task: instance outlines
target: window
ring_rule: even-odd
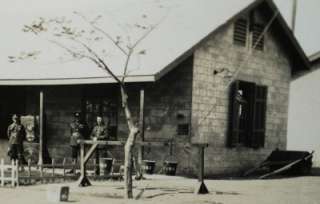
[[[178,124],[177,129],[177,134],[180,135],[189,135],[189,124]]]
[[[240,46],[253,48],[257,50],[263,51],[264,49],[264,44],[265,38],[263,34],[264,29],[264,25],[260,23],[255,23],[255,19],[251,14],[251,18],[241,18],[235,21],[234,26],[233,39],[233,43]]]
[[[190,119],[188,115],[188,111],[178,111],[180,112],[176,115],[177,123],[177,127],[176,132],[177,130],[177,135],[184,136],[188,136],[190,132],[189,121]]]
[[[109,132],[110,140],[117,140],[118,116],[118,108],[117,104],[118,95],[113,92],[114,91],[94,87],[90,88],[86,88],[83,100],[83,111],[85,115],[85,120],[91,130],[96,122],[96,115],[102,115],[105,123],[108,123],[109,127]]]
[[[236,44],[242,46],[246,46],[247,42],[247,37],[248,21],[245,19],[240,19],[236,21],[234,25],[234,31],[233,38],[234,44]]]
[[[259,86],[254,83],[242,81],[237,81],[232,84],[231,88],[229,113],[229,131],[228,146],[232,147],[239,146],[244,146],[256,148],[263,147],[265,138],[265,123],[266,113],[267,91],[267,86]]]

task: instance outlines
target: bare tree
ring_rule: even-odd
[[[64,17],[46,19],[42,17],[36,20],[29,25],[24,25],[23,32],[30,33],[40,37],[43,37],[50,42],[61,48],[68,53],[72,60],[88,59],[91,61],[113,78],[120,88],[122,103],[122,107],[124,111],[129,131],[129,132],[124,149],[125,156],[124,163],[125,171],[124,175],[125,181],[125,197],[130,199],[133,198],[132,183],[132,171],[133,165],[132,161],[133,153],[133,148],[136,139],[139,134],[139,130],[138,125],[134,122],[128,102],[128,96],[125,84],[125,80],[128,75],[129,62],[134,54],[140,55],[144,55],[147,51],[143,49],[137,51],[137,46],[163,21],[165,16],[155,23],[136,23],[130,26],[139,31],[139,34],[134,41],[128,32],[126,32],[127,36],[124,37],[120,35],[116,36],[112,36],[108,31],[99,26],[99,22],[102,18],[101,14],[91,19],[88,18],[80,12],[74,12],[72,13],[87,25],[80,28],[76,27],[71,20]],[[124,57],[123,68],[123,72],[120,76],[115,73],[113,67],[109,67],[107,60],[108,51],[109,47],[100,47],[99,53],[94,47],[92,43],[99,43],[105,40],[112,44]],[[9,61],[14,62],[27,59],[28,58],[35,58],[42,52],[36,51],[24,52],[17,56],[9,56]],[[142,21],[149,17],[144,13],[141,17]]]

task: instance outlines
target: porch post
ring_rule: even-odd
[[[144,140],[144,89],[141,89],[140,92],[140,108],[139,121],[139,125],[141,141],[143,142]],[[144,149],[143,145],[141,145],[138,150],[138,166],[140,173],[139,177],[143,178],[142,168],[142,164]]]
[[[144,89],[141,89],[140,92],[140,108],[139,121],[139,125],[141,141],[144,141]],[[141,151],[142,149],[141,154],[142,152],[141,156],[141,160],[143,156],[143,146],[141,146]]]
[[[40,127],[39,134],[39,157],[38,164],[41,165],[43,164],[43,134],[44,120],[43,116],[44,102],[44,97],[43,90],[40,90],[40,97],[39,106],[40,110],[39,111],[39,129]]]

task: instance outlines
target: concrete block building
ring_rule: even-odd
[[[176,144],[209,143],[208,147],[205,151],[205,175],[236,174],[261,162],[275,148],[286,149],[289,88],[290,80],[299,73],[309,69],[309,62],[299,44],[273,2],[269,0],[253,0],[233,1],[229,6],[222,1],[213,1],[207,0],[199,2],[191,1],[181,2],[181,7],[173,11],[151,35],[146,38],[140,47],[146,47],[146,54],[141,60],[140,68],[129,75],[126,82],[129,95],[129,103],[138,122],[139,120],[141,90],[144,94],[144,141],[172,141]],[[80,111],[90,128],[94,125],[94,115],[101,114],[110,117],[110,135],[112,140],[126,140],[128,130],[121,104],[118,85],[108,76],[93,64],[80,61],[66,64],[24,65],[1,64],[0,87],[1,98],[0,105],[0,148],[1,157],[5,157],[7,139],[5,133],[11,114],[18,113],[25,115],[39,115],[39,93],[43,94],[43,103],[45,119],[44,136],[47,149],[51,158],[62,158],[70,154],[69,141],[70,134],[69,123],[73,120],[73,112]],[[198,152],[190,145],[173,145],[173,147],[145,147],[144,158],[155,160],[159,166],[170,157],[178,162],[178,174],[187,175],[195,175],[198,167]],[[114,147],[111,151],[113,156],[122,159],[123,149]],[[191,7],[201,9],[196,12],[190,12]]]

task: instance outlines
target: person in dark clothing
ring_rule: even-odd
[[[106,123],[103,122],[102,116],[98,115],[96,119],[96,124],[92,130],[91,135],[91,139],[95,141],[98,140],[107,140],[108,138],[108,122]],[[99,164],[101,163],[99,162],[100,156],[100,150],[101,152],[103,148],[98,146],[96,149],[95,153],[96,159],[96,165],[97,165],[95,169],[96,174],[99,175],[100,173]]]
[[[8,155],[10,158],[10,160],[18,160],[20,164],[23,160],[23,142],[25,135],[25,129],[23,125],[22,125],[20,121],[20,117],[16,114],[15,113],[12,117],[12,119],[13,123],[9,125],[9,126],[7,130],[7,135],[9,139],[9,142]]]
[[[70,140],[70,144],[72,152],[72,158],[75,165],[77,163],[80,147],[80,146],[77,141],[80,139],[84,139],[85,130],[85,126],[80,120],[80,113],[76,112],[74,115],[74,120],[70,125],[70,134],[71,132]],[[74,173],[75,169],[74,168],[68,173]]]

